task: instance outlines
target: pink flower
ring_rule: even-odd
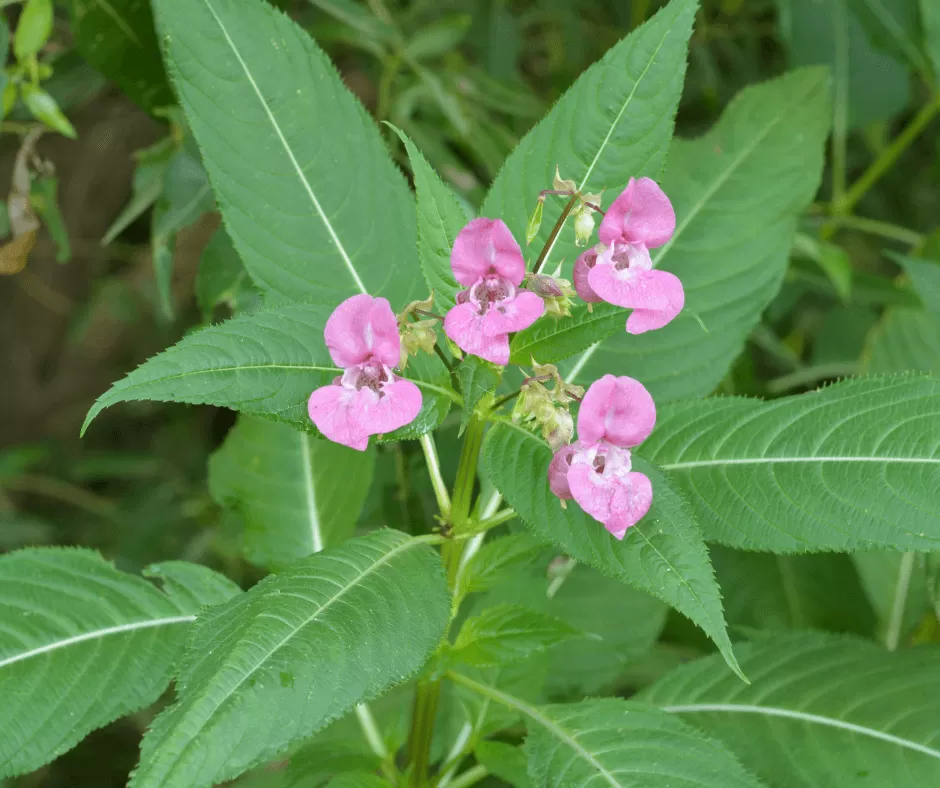
[[[500,220],[478,218],[468,223],[457,236],[451,254],[452,269],[458,282],[468,288],[457,294],[457,304],[445,316],[444,328],[447,336],[466,352],[500,365],[509,364],[509,334],[528,327],[545,312],[544,302],[535,293],[518,289],[525,275],[525,262],[520,248],[505,223]]]
[[[396,319],[387,300],[363,294],[348,298],[336,308],[326,323],[324,335],[332,360],[345,371],[329,385],[316,389],[308,400],[308,413],[317,428],[330,440],[361,451],[366,449],[369,436],[392,431],[413,421],[421,409],[422,395],[416,384],[393,375],[391,369],[400,362],[401,346]]]
[[[610,206],[599,228],[599,236],[602,246],[585,252],[576,259],[573,278],[577,294],[587,302],[604,301],[633,310],[627,321],[626,330],[633,335],[663,327],[679,314],[684,306],[684,292],[680,280],[669,272],[653,269],[649,249],[661,246],[671,238],[675,228],[675,215],[668,198],[654,181],[648,178],[631,179],[627,187]]]
[[[631,447],[639,444],[649,436],[655,424],[655,404],[644,386],[632,378],[606,375],[592,385],[584,396],[578,416],[579,441],[557,451],[549,465],[548,476],[551,491],[562,500],[574,499],[586,513],[603,524],[618,539],[622,539],[628,528],[640,520],[649,510],[652,500],[652,487],[648,477],[632,470]]]

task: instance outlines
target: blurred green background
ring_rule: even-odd
[[[40,226],[27,258],[13,200],[0,224],[7,237],[0,268],[0,552],[26,545],[73,544],[95,547],[128,571],[168,557],[207,563],[247,586],[260,576],[240,555],[238,515],[215,504],[207,486],[206,463],[235,419],[232,413],[205,407],[133,403],[108,410],[81,441],[78,427],[94,399],[123,374],[193,329],[256,302],[257,296],[232,249],[213,236],[219,222],[206,176],[162,68],[148,2],[112,0],[114,16],[85,0],[55,3],[53,20],[33,53],[23,49],[29,3],[1,0],[8,27],[0,181],[13,198],[24,191],[16,176],[26,174],[31,213]],[[721,392],[772,397],[799,392],[847,375],[906,370],[940,371],[940,292],[932,304],[911,285],[919,263],[940,260],[940,81],[940,53],[930,50],[927,27],[940,24],[940,2],[907,0],[703,0],[691,44],[688,74],[677,120],[677,135],[693,138],[710,127],[741,88],[804,64],[828,64],[833,70],[836,130],[822,188],[794,243],[787,281],[721,386]],[[582,71],[663,4],[650,0],[276,0],[329,52],[346,83],[373,114],[404,129],[468,204],[476,208],[507,153]],[[733,628],[816,627],[876,635],[878,612],[864,594],[878,581],[876,566],[844,556],[754,557],[715,547],[713,557]],[[121,786],[136,760],[139,735],[149,717],[142,714],[102,729],[49,767],[10,786]],[[416,444],[383,448],[361,524],[423,531],[435,510]],[[656,670],[655,659],[679,659],[710,649],[685,621],[671,615],[659,655],[636,671]],[[903,631],[907,639],[937,638],[936,618],[913,616]],[[34,147],[20,148],[37,121],[49,128]],[[454,472],[453,442],[439,440],[445,471]],[[389,129],[388,145],[407,173],[407,157]]]

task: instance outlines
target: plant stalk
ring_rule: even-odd
[[[580,194],[575,194],[566,205],[551,232],[533,267],[532,273],[537,274],[547,258],[556,241],[557,237],[574,207],[580,199]]]

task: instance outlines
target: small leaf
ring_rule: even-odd
[[[177,683],[178,701],[157,717],[142,742],[141,760],[129,784],[135,788],[153,788],[183,785],[202,788],[228,780],[326,726],[331,720],[411,677],[424,663],[441,638],[449,617],[450,600],[439,555],[424,543],[399,532],[382,530],[303,559],[284,572],[266,578],[237,600],[210,610],[198,620]]]
[[[563,361],[619,332],[624,333],[628,311],[619,307],[605,303],[591,305],[579,304],[573,307],[571,316],[558,319],[539,320],[530,327],[515,334],[510,345],[511,363],[529,366],[533,357],[540,363],[556,363]]]
[[[459,661],[479,667],[493,666],[520,660],[572,637],[583,636],[582,631],[557,618],[515,605],[501,605],[489,608],[465,621],[452,650],[453,657]]]
[[[806,633],[764,639],[737,647],[742,667],[754,681],[749,687],[727,677],[719,660],[710,657],[682,666],[639,695],[641,701],[659,706],[721,740],[744,764],[773,785],[797,788],[817,788],[842,775],[857,783],[888,788],[918,788],[940,782],[940,751],[937,747],[936,698],[940,696],[939,648],[935,643],[891,654],[863,638]]]
[[[542,549],[542,544],[527,533],[517,533],[488,541],[469,560],[460,575],[462,595],[482,592],[505,580],[508,576],[535,560]]]
[[[837,294],[844,303],[849,303],[851,295],[853,272],[850,259],[845,250],[838,246],[812,237],[804,234],[797,234],[794,241],[794,252],[803,255],[816,263],[831,282]]]
[[[148,148],[135,152],[137,163],[133,176],[131,199],[107,230],[102,240],[103,245],[109,244],[158,200],[163,191],[164,178],[168,164],[175,151],[175,145],[172,137],[166,137]]]
[[[441,18],[419,29],[406,44],[405,51],[406,56],[418,60],[434,58],[451,52],[456,48],[466,34],[471,22],[471,17],[467,14],[453,14]]]
[[[438,308],[444,313],[454,306],[456,293],[463,288],[455,281],[450,262],[450,254],[456,236],[471,218],[462,204],[443,182],[411,140],[399,129],[392,127],[403,141],[412,167],[417,197],[418,252],[427,285],[435,294]]]
[[[75,139],[77,134],[71,123],[61,111],[53,97],[43,89],[29,83],[23,83],[20,88],[23,100],[33,117],[45,124],[52,129],[71,139]]]
[[[926,48],[933,65],[934,78],[940,78],[940,8],[934,0],[920,0],[920,8]]]
[[[644,457],[656,463],[687,492],[707,539],[742,548],[780,553],[831,550],[843,551],[876,547],[929,550],[940,547],[940,503],[935,492],[940,486],[940,454],[936,426],[940,417],[940,379],[915,374],[851,380],[814,392],[767,402],[737,397],[682,403],[659,409],[656,429],[640,450]]]
[[[700,626],[716,643],[732,669],[738,671],[724,622],[720,597],[704,542],[688,505],[658,471],[641,463],[634,466],[651,478],[654,492],[652,509],[642,521],[630,528],[622,541],[616,540],[601,524],[584,514],[574,501],[564,509],[548,487],[547,470],[553,455],[547,445],[534,435],[514,425],[500,423],[491,430],[484,444],[485,469],[490,479],[533,533],[542,540],[556,545],[573,558],[666,602]]]
[[[524,752],[518,747],[498,741],[482,741],[475,747],[474,754],[478,762],[482,765],[493,775],[516,788],[529,788],[530,784],[527,772],[527,762]]]
[[[18,61],[22,62],[38,53],[46,43],[52,31],[53,23],[53,9],[52,0],[27,0],[19,17],[14,40],[14,52]]]
[[[150,0],[69,0],[71,30],[76,47],[84,59],[110,80],[115,81],[128,97],[144,109],[150,111],[173,104],[174,100],[161,59],[160,48],[155,30]]]
[[[164,592],[145,580],[118,571],[95,551],[73,548],[30,548],[0,557],[0,663],[0,777],[31,772],[72,748],[89,733],[119,717],[154,703],[167,687],[199,610],[206,604],[218,604],[239,593],[237,586],[202,566],[175,562],[149,567],[147,575],[163,580]]]
[[[337,545],[351,536],[371,483],[375,457],[374,449],[361,452],[324,440],[320,440],[286,425],[240,416],[221,447],[211,457],[209,463],[209,488],[214,499],[222,505],[236,509],[244,519],[243,549],[249,561],[274,571],[329,546]]]
[[[241,311],[259,301],[257,289],[253,285],[239,255],[235,249],[230,237],[222,226],[215,233],[203,252],[200,262],[196,280],[197,301],[203,314],[204,321],[210,323],[214,308],[226,303],[233,312]]]
[[[30,197],[33,208],[40,214],[48,232],[57,246],[56,260],[60,263],[68,262],[71,258],[71,247],[67,228],[59,207],[58,196],[58,179],[53,176],[44,176],[33,180]]]
[[[475,356],[469,356],[457,367],[456,374],[460,385],[461,395],[463,399],[463,409],[459,431],[460,435],[465,430],[477,406],[483,402],[486,397],[495,391],[501,380],[501,369]]]

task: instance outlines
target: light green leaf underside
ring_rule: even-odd
[[[688,494],[706,538],[739,547],[780,553],[884,547],[927,550],[940,546],[940,379],[914,375],[851,380],[811,393],[768,402],[742,398],[723,398],[680,404],[660,410],[656,431],[640,450],[643,456],[659,465]]]
[[[747,772],[722,745],[667,714],[643,704],[613,698],[582,701],[576,704],[536,706],[497,688],[482,684],[464,675],[449,674],[456,683],[522,713],[528,730],[524,749],[528,758],[528,772],[533,788],[583,788],[588,785],[630,788],[641,785],[647,788],[756,788],[762,784]]]
[[[642,693],[640,699],[675,714],[724,742],[748,767],[772,784],[797,788],[817,788],[822,785],[916,788],[940,783],[940,717],[937,713],[937,699],[940,695],[939,648],[934,644],[891,654],[865,640],[844,636],[801,634],[767,639],[737,647],[742,667],[752,679],[750,687],[728,677],[720,661],[712,657],[682,667]]]
[[[583,513],[575,501],[569,501],[565,510],[549,489],[546,471],[553,455],[547,445],[536,436],[515,425],[501,423],[491,430],[484,444],[485,470],[499,491],[536,536],[563,549],[570,556],[666,602],[698,625],[715,641],[733,669],[737,667],[724,623],[720,596],[705,546],[690,509],[659,472],[644,464],[637,468],[653,480],[654,498],[651,511],[641,522],[629,529],[623,540],[618,541],[597,522]]]
[[[630,177],[656,176],[661,168],[672,132],[675,113],[681,93],[687,59],[688,43],[697,6],[696,0],[675,0],[611,49],[576,81],[541,121],[524,138],[502,166],[483,204],[481,215],[503,218],[521,244],[529,217],[540,190],[550,188],[557,164],[563,177],[573,180],[588,192],[606,189],[608,203],[626,185]],[[531,246],[534,255],[542,247],[564,204],[559,198],[549,198],[545,205],[541,231]],[[570,264],[576,255],[570,222],[557,244],[556,259],[566,258]]]
[[[680,276],[686,292],[686,307],[700,317],[708,332],[690,315],[681,315],[667,327],[637,337],[618,332],[571,365],[582,383],[609,373],[630,375],[644,382],[658,402],[708,394],[718,384],[782,282],[797,218],[813,197],[820,181],[824,143],[829,129],[828,78],[825,69],[799,70],[743,91],[730,104],[715,127],[698,141],[675,140],[671,146],[662,186],[675,208],[678,226],[670,243],[652,252],[655,264]]]
[[[370,485],[375,461],[374,447],[362,452],[324,440],[319,440],[290,426],[242,415],[229,433],[223,445],[211,457],[209,463],[209,488],[214,499],[220,504],[237,510],[244,522],[242,546],[247,558],[260,566],[276,570],[329,546],[337,545],[351,536]]]
[[[881,640],[889,650],[896,650],[923,619],[929,605],[925,556],[913,552],[874,551],[855,553],[851,556],[867,598],[878,618],[878,633]]]
[[[450,251],[457,235],[471,218],[462,204],[429,164],[422,153],[404,133],[395,128],[405,146],[412,167],[417,199],[417,209],[418,255],[428,288],[434,292],[436,310],[442,314],[454,306],[456,293],[463,288],[454,278],[450,263]]]
[[[887,310],[879,322],[872,330],[867,339],[864,362],[866,371],[873,374],[898,373],[909,371],[918,371],[940,375],[940,315],[919,310],[896,308]]]
[[[201,566],[174,562],[150,567],[148,574],[163,581],[163,593],[152,583],[119,571],[92,550],[64,548],[35,548],[12,553],[0,558],[0,702],[0,777],[30,772],[72,748],[87,734],[117,718],[155,702],[167,687],[198,611],[205,604],[219,604],[240,591],[233,583]]]
[[[332,381],[340,372],[332,363],[323,340],[323,327],[333,309],[333,305],[303,304],[241,316],[194,333],[139,367],[98,399],[85,419],[83,432],[102,409],[120,402],[135,400],[152,400],[215,405],[288,423],[300,429],[312,431],[305,405],[312,390]],[[460,397],[441,379],[432,383],[433,368],[444,369],[435,358],[412,365],[403,377],[411,379],[421,388],[426,405],[417,420],[430,430],[443,418],[437,404],[441,399],[458,401]],[[425,380],[412,377],[417,371],[427,375]],[[433,411],[434,419],[425,419],[429,410]]]
[[[287,301],[317,298],[335,302],[359,292],[386,296],[394,305],[403,304],[419,291],[414,204],[404,179],[389,158],[373,121],[344,85],[329,59],[299,26],[261,0],[153,0],[158,23],[166,42],[166,56],[182,105],[199,144],[229,233],[256,283]]]
[[[141,762],[130,784],[135,788],[168,788],[183,785],[200,788],[229,779],[324,727],[334,719],[413,675],[440,641],[449,616],[450,600],[439,557],[430,547],[397,531],[381,530],[302,560],[286,571],[267,577],[239,600],[210,610],[197,621],[177,683],[178,702],[158,716],[143,740]]]

